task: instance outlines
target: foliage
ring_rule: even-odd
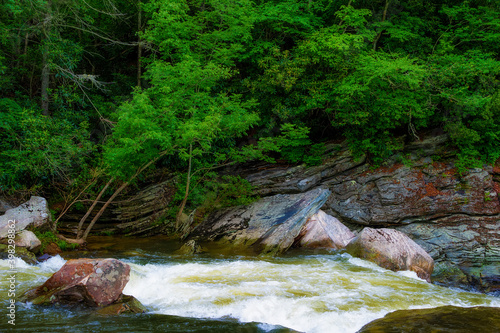
[[[457,165],[460,171],[494,161],[500,157],[500,8],[497,2],[486,0],[456,1],[278,0],[161,0],[139,1],[105,0],[67,1],[29,0],[24,2],[2,1],[0,8],[0,191],[43,190],[49,193],[62,183],[71,191],[88,183],[93,171],[105,169],[109,178],[126,182],[147,167],[159,166],[184,175],[184,195],[191,208],[208,195],[195,184],[208,178],[207,173],[227,164],[255,159],[314,165],[321,162],[322,142],[346,139],[356,156],[365,155],[373,164],[380,164],[406,142],[419,139],[424,130],[439,128],[445,131],[457,152]]]
[[[34,186],[39,183],[45,183],[74,178],[86,165],[93,149],[92,143],[88,141],[88,124],[84,122],[78,125],[74,125],[64,119],[49,119],[38,114],[36,109],[23,109],[13,101],[9,99],[0,99],[0,107],[5,111],[0,114],[0,190],[17,189]]]
[[[43,232],[43,233],[39,231],[35,231],[34,233],[41,242],[42,244],[39,250],[40,253],[43,253],[46,248],[49,244],[53,243],[57,244],[62,251],[73,250],[77,248],[79,244],[68,243],[63,240],[59,239],[53,232],[49,231]]]

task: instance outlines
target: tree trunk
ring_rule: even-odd
[[[383,31],[383,28],[377,35],[373,43],[373,51],[376,51],[377,45],[378,42],[382,35]],[[387,12],[390,1],[391,0],[386,0],[386,1],[383,13],[382,22],[383,22],[386,20]]]
[[[99,211],[95,217],[93,219],[85,231],[82,238],[80,238],[84,240],[82,241],[85,241],[94,225],[109,205],[116,197],[119,193],[129,185],[129,182],[125,182],[119,187],[107,201]]]
[[[42,111],[43,115],[48,116],[50,115],[49,108],[49,96],[48,92],[50,84],[50,78],[49,55],[50,50],[49,47],[49,41],[51,33],[51,21],[52,19],[51,14],[52,0],[47,0],[47,10],[43,24],[44,44],[42,58],[41,88],[41,103]]]
[[[88,216],[89,216],[98,202],[109,186],[114,180],[116,178],[112,177],[105,186],[99,193],[89,209],[87,211],[85,215],[83,216],[78,225],[76,238],[80,238],[83,225]]]
[[[179,210],[176,217],[175,229],[179,231],[181,218],[189,195],[189,190],[191,177],[192,157],[192,144],[190,144],[189,149],[189,154],[188,171],[187,178],[186,182],[185,195],[183,199],[179,208]]]
[[[142,2],[138,1],[138,46],[137,67],[137,87],[141,88],[141,78],[142,74],[141,70],[142,64],[142,40],[140,34],[142,30],[142,8],[141,3]]]
[[[49,97],[48,92],[50,81],[50,70],[48,62],[48,56],[49,48],[47,43],[43,50],[43,66],[41,78],[41,103],[42,111],[43,115],[48,116],[50,115],[49,108]]]

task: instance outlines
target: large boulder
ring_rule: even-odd
[[[63,267],[58,271],[41,286],[28,292],[23,299],[34,304],[81,304],[89,306],[100,307],[109,305],[121,299],[122,291],[129,280],[130,266],[117,259],[87,259],[76,259],[67,261]]]
[[[500,331],[500,308],[490,307],[471,307],[443,306],[438,308],[422,309],[400,310],[388,314],[384,317],[371,322],[361,328],[357,333],[401,332],[448,332],[463,333],[474,332],[491,333]]]
[[[16,233],[21,231],[28,227],[34,227],[39,228],[51,222],[51,216],[46,199],[42,197],[32,196],[29,201],[26,202],[15,208],[7,210],[5,214],[0,217],[0,239],[7,237],[9,228],[9,221],[14,221]]]
[[[304,193],[293,195],[277,195],[264,198],[252,204],[219,211],[212,215],[191,233],[190,238],[205,241],[216,241],[237,250],[250,250],[260,253],[272,254],[286,251],[293,243],[303,226],[310,217],[317,212],[330,195],[330,191],[323,189],[316,189]]]
[[[355,237],[354,233],[337,219],[327,214],[321,210],[320,210],[310,218],[303,227],[299,235],[294,243],[300,247],[313,248],[319,248],[342,249]]]
[[[385,268],[395,271],[399,271],[410,270],[416,272],[419,277],[430,282],[430,278],[434,267],[434,262],[430,255],[426,252],[416,243],[403,233],[393,229],[375,229],[366,227],[362,230],[360,234],[349,243],[346,248],[347,252],[353,256],[372,261]]]

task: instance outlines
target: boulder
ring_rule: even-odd
[[[31,302],[34,304],[81,304],[96,307],[100,307],[109,305],[120,299],[123,290],[129,279],[130,266],[116,259],[87,259],[76,259],[67,261],[63,267],[58,271],[41,286],[26,293],[22,300]]]
[[[297,246],[309,248],[319,248],[342,249],[355,237],[355,234],[351,231],[337,219],[327,214],[321,210],[320,210],[310,218],[303,227],[295,243]]]
[[[15,208],[7,210],[4,215],[0,216],[0,239],[7,237],[9,228],[9,221],[15,221],[15,227],[16,233],[21,231],[28,227],[40,227],[51,222],[51,214],[48,207],[46,199],[41,197],[33,196],[26,202]]]
[[[52,242],[45,246],[44,250],[43,248],[43,253],[46,254],[53,256],[60,254],[63,252],[57,243]]]
[[[371,322],[360,329],[357,333],[401,332],[453,332],[457,333],[480,332],[498,332],[500,328],[500,308],[490,307],[471,307],[443,306],[438,308],[422,309],[400,310],[388,314],[384,317]]]
[[[399,271],[410,270],[416,272],[419,277],[430,282],[430,278],[434,267],[434,261],[428,253],[406,235],[399,231],[392,229],[375,229],[366,227],[362,230],[360,234],[356,237],[347,245],[346,249],[348,253],[354,256],[374,262],[383,267],[395,271]]]
[[[192,255],[196,254],[201,253],[203,252],[202,248],[195,240],[191,239],[192,240],[189,240],[185,243],[176,251],[175,250],[175,254],[184,255]]]
[[[15,242],[16,247],[23,247],[31,251],[34,251],[41,246],[42,243],[32,231],[24,230],[17,234],[16,233]]]
[[[189,238],[205,241],[216,241],[220,244],[224,244],[240,251],[250,249],[258,253],[274,254],[286,251],[293,243],[306,221],[320,209],[330,194],[329,190],[319,188],[304,193],[292,195],[277,195],[264,198],[249,205],[236,207],[216,212],[194,229]]]

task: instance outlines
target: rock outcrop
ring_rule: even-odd
[[[63,267],[50,278],[41,286],[26,293],[23,300],[32,302],[34,304],[80,304],[95,307],[100,307],[109,305],[121,299],[123,290],[129,279],[130,266],[116,259],[74,259],[66,262]]]
[[[26,202],[15,208],[7,210],[4,215],[0,216],[0,239],[7,237],[9,228],[9,221],[14,221],[16,233],[20,232],[28,227],[34,227],[39,228],[51,222],[51,215],[45,198],[33,196]]]
[[[291,195],[277,195],[264,198],[252,204],[219,211],[213,214],[205,221],[194,229],[189,238],[205,241],[216,241],[236,249],[251,249],[258,253],[280,253],[286,251],[293,243],[306,221],[320,209],[330,195],[330,191],[318,188],[301,194]]]
[[[367,163],[365,157],[355,158],[344,144],[329,145],[324,163],[314,167],[271,165],[254,165],[250,168],[243,168],[230,170],[245,177],[255,188],[256,193],[262,196],[283,193],[295,194],[318,187],[327,188],[333,193],[321,209],[352,229],[359,230],[366,226],[374,228],[393,228],[404,232],[432,256],[436,264],[436,275],[432,278],[446,284],[463,281],[483,291],[500,292],[500,214],[500,165],[467,170],[460,174],[453,163],[445,135],[409,143],[399,154],[395,155],[380,167],[374,168]],[[444,274],[449,268],[463,273],[464,279]]]
[[[416,272],[417,276],[430,282],[430,278],[434,267],[434,261],[429,254],[402,232],[392,229],[375,229],[367,227],[346,246],[347,252],[353,256],[372,261],[376,263],[380,266],[395,271],[401,271],[410,270]]]
[[[327,214],[320,209],[317,213],[310,217],[302,229],[295,241],[295,245],[300,247],[311,248],[343,249],[356,235],[347,227],[335,218]]]

